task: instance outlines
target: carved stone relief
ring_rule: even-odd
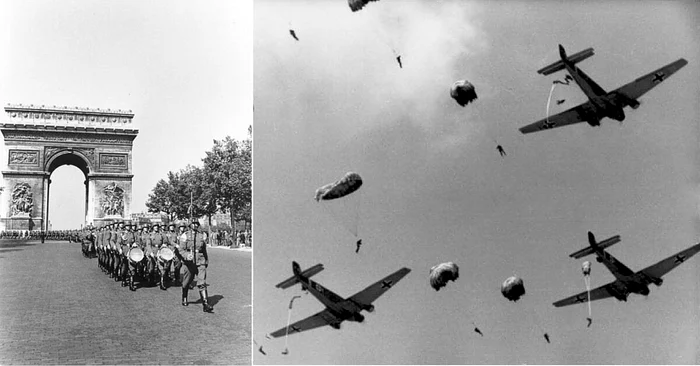
[[[39,151],[27,150],[9,150],[9,164],[14,165],[22,165],[37,166],[39,159]]]
[[[127,169],[127,154],[100,154],[100,166],[107,168],[116,168]]]
[[[105,215],[110,216],[123,216],[124,210],[124,192],[122,188],[119,188],[114,182],[104,187],[103,191],[103,195],[100,201],[100,205]]]
[[[54,155],[59,152],[64,151],[73,151],[78,152],[84,155],[88,159],[89,163],[93,166],[95,165],[95,148],[70,148],[66,147],[46,146],[45,149],[45,163]]]
[[[12,217],[17,216],[30,216],[33,206],[33,195],[31,191],[31,186],[27,183],[17,183],[14,187],[12,192],[12,196],[11,207],[10,213]]]

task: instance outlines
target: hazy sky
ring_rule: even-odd
[[[252,0],[195,2],[181,1],[63,1],[3,1],[0,5],[0,49],[4,50],[0,63],[0,104],[14,103],[120,109],[131,109],[135,115],[132,123],[140,130],[133,147],[133,187],[132,212],[144,212],[147,196],[158,180],[166,177],[167,171],[176,171],[190,164],[201,165],[201,160],[213,145],[213,141],[229,135],[237,139],[246,139],[248,126],[252,124]],[[79,226],[84,220],[84,177],[77,168],[66,166],[56,170],[52,178],[51,222],[56,229]],[[2,121],[8,120],[2,110]]]
[[[269,355],[254,352],[256,363],[308,364],[447,363],[545,364],[700,363],[700,258],[694,258],[666,276],[662,288],[652,287],[648,298],[632,294],[626,304],[610,298],[592,303],[594,325],[586,329],[586,305],[554,308],[551,303],[585,289],[579,262],[567,255],[587,245],[586,231],[593,231],[600,240],[619,233],[623,240],[609,251],[633,270],[639,270],[698,242],[700,198],[698,173],[699,7],[691,2],[546,2],[378,1],[353,14],[344,1],[332,1],[257,1],[255,5],[254,77],[255,89],[254,203],[256,250],[254,258],[254,336]],[[594,46],[596,55],[578,65],[606,90],[612,90],[683,56],[690,64],[642,98],[639,110],[626,109],[627,119],[621,124],[606,118],[597,129],[583,124],[525,136],[516,129],[544,117],[551,84],[564,73],[543,77],[536,70],[558,59],[559,42],[571,53]],[[405,265],[414,271],[376,302],[376,310],[362,324],[344,323],[340,331],[327,327],[288,337],[289,355],[282,355],[285,339],[267,340],[264,335],[286,325],[288,301],[301,289],[278,290],[273,285],[290,276],[292,259],[306,268],[320,262],[327,269],[313,278],[345,298]],[[355,254],[352,216],[313,200],[314,189],[337,179],[350,170],[359,173],[365,182],[346,209],[359,212],[358,232],[365,245]],[[451,260],[460,266],[460,279],[437,293],[428,284],[428,270],[435,264]],[[450,85],[461,78],[473,82],[480,99],[463,109],[449,97]],[[507,301],[498,290],[503,280],[514,273],[524,278],[527,294],[517,303]],[[586,101],[578,87],[557,87],[554,98],[567,101],[552,108],[552,114]],[[292,322],[313,314],[324,307],[309,294],[294,302]],[[615,279],[603,266],[593,261],[592,284],[597,287]],[[496,140],[509,155],[501,159],[496,150]],[[402,55],[403,70],[395,62],[395,54]],[[290,26],[297,32],[298,43],[288,33]],[[484,332],[483,338],[473,332],[474,324]],[[542,339],[545,331],[551,336],[552,345]]]

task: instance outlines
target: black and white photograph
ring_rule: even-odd
[[[696,364],[700,362],[700,197],[698,127],[700,91],[700,6],[692,1],[559,1],[256,0],[254,6],[254,95],[255,107],[254,182],[254,364]]]
[[[0,364],[173,364],[252,364],[252,166],[253,110],[252,1],[37,1],[0,2],[0,106],[2,184],[0,196]]]

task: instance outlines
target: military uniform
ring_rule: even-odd
[[[129,270],[130,266],[129,256],[129,252],[134,241],[133,225],[129,224],[124,226],[123,230],[120,233],[118,239],[119,244],[119,248],[121,255],[121,259],[120,278],[122,287],[126,287],[130,282],[131,278]]]
[[[164,291],[166,288],[164,284],[164,278],[166,274],[166,270],[170,265],[169,261],[165,262],[158,256],[160,249],[167,246],[167,240],[165,236],[161,231],[162,225],[153,225],[153,231],[150,236],[151,245],[151,249],[153,254],[152,260],[156,266],[157,272],[154,269],[152,276],[156,277],[154,282],[158,282],[159,286]]]
[[[95,248],[96,256],[98,260],[97,262],[98,264],[98,268],[101,268],[102,249],[101,248],[103,227],[99,227],[96,232],[95,235]]]
[[[179,282],[179,277],[180,271],[182,264],[178,256],[174,256],[174,257],[170,262],[170,266],[163,269],[167,273],[172,270],[172,282]],[[165,238],[168,246],[174,253],[178,242],[178,235],[175,231],[175,224],[169,224],[169,231],[165,234]]]
[[[112,232],[110,241],[112,248],[113,253],[112,258],[111,276],[117,282],[120,273],[122,262],[122,256],[121,249],[119,246],[119,238],[123,229],[123,223],[119,223],[118,227],[115,227]]]
[[[178,251],[180,258],[183,262],[182,271],[182,305],[187,307],[188,303],[187,296],[190,285],[196,276],[197,284],[203,304],[203,308],[204,312],[213,312],[213,308],[208,303],[208,299],[206,287],[206,271],[208,264],[208,256],[205,237],[198,229],[199,225],[198,221],[194,220],[190,225],[190,230],[184,234],[184,239],[181,235]]]

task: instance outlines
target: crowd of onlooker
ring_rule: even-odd
[[[233,248],[238,248],[247,247],[252,248],[252,234],[250,230],[237,230],[233,231],[227,230],[216,230],[212,232],[212,239],[211,241],[212,245],[223,246],[227,246]]]

